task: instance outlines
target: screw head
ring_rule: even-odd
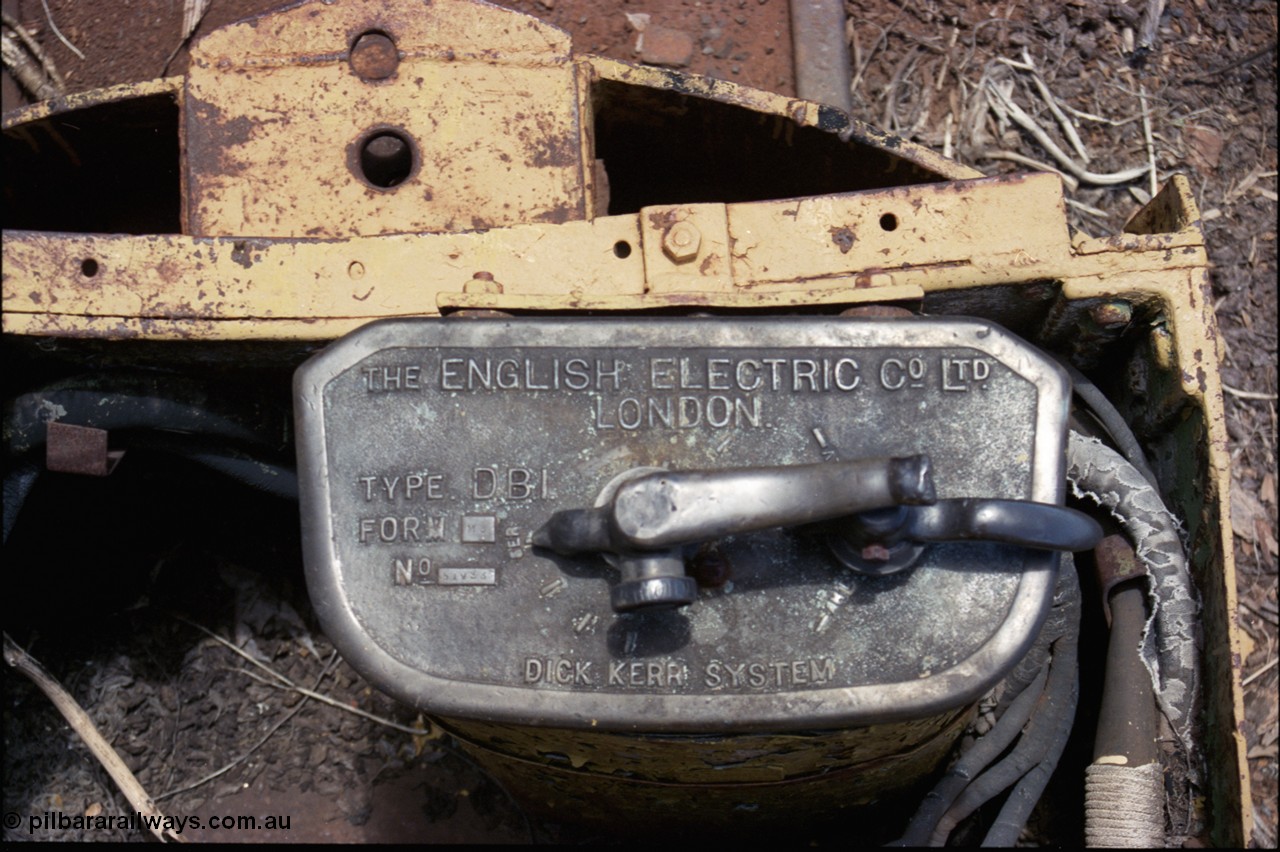
[[[684,221],[675,223],[668,227],[664,235],[662,244],[664,253],[675,263],[683,263],[694,259],[700,250],[701,238],[699,230],[691,222]]]

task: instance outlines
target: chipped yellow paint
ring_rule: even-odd
[[[887,133],[871,125],[815,103],[747,87],[730,81],[675,73],[669,70],[646,66],[639,66],[600,57],[586,57],[581,60],[591,66],[593,79],[614,81],[655,89],[671,91],[743,107],[763,114],[779,116],[800,127],[823,127],[823,116],[830,116],[841,124],[844,136],[864,144],[891,151],[896,158],[913,163],[928,171],[951,180],[960,180],[982,177],[982,173],[970,167],[943,157],[931,149]]]
[[[606,218],[554,227],[526,225],[484,233],[371,237],[342,240],[254,240],[181,236],[75,235],[8,231],[5,242],[4,331],[14,333],[54,333],[89,318],[114,319],[116,325],[97,326],[121,331],[132,326],[131,336],[150,336],[143,328],[167,328],[182,339],[201,335],[181,327],[181,320],[191,320],[217,330],[215,337],[277,339],[281,336],[323,340],[352,327],[351,319],[364,322],[383,317],[435,314],[438,294],[461,291],[477,272],[488,273],[503,289],[545,299],[581,291],[643,294],[643,262],[638,250],[620,258],[619,244],[634,246],[639,241],[635,216]],[[84,261],[93,260],[94,275],[84,275]],[[285,333],[273,322],[284,320],[294,333]]]
[[[1155,300],[1176,318],[1186,276],[1168,273],[1207,265],[1203,245],[1170,246],[1163,235],[1127,235],[1125,248],[1072,245],[1067,232],[1060,180],[1051,174],[922,185],[799,200],[645,208],[641,213],[554,225],[521,225],[481,232],[387,235],[334,240],[82,235],[8,232],[5,247],[4,330],[17,333],[68,333],[78,318],[114,330],[133,327],[132,335],[191,337],[209,333],[181,326],[183,320],[198,321],[220,338],[329,339],[350,329],[355,319],[438,314],[441,308],[482,307],[503,310],[637,310],[660,307],[784,307],[790,304],[851,304],[912,298],[940,290],[1058,279],[1073,298],[1124,295],[1141,304]],[[662,245],[667,231],[677,221],[696,226],[701,242],[693,260],[675,262]],[[494,293],[463,293],[464,285],[478,272],[488,273],[499,286]],[[94,260],[97,272],[90,280],[81,272],[84,260]]]
[[[6,130],[68,112],[124,101],[129,101],[156,95],[168,95],[181,102],[184,77],[171,77],[136,83],[122,84],[75,94],[33,104],[3,113],[2,129]]]
[[[643,247],[646,291],[655,294],[698,293],[711,292],[726,293],[733,290],[729,258],[730,240],[725,204],[697,204],[676,206],[648,207],[641,210],[638,221]],[[691,255],[687,257],[680,254],[679,243],[686,243]]]
[[[187,232],[203,236],[320,237],[481,229],[530,222],[561,222],[586,218],[577,78],[566,33],[536,20],[475,2],[377,6],[309,3],[224,28],[196,42],[186,83],[184,125]],[[368,137],[393,131],[413,149],[408,177],[385,189],[361,178],[360,152]],[[350,49],[359,35],[370,30],[390,35],[401,57],[394,73],[385,79],[364,80],[351,68]]]

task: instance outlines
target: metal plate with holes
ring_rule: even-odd
[[[727,538],[693,555],[692,573],[728,581],[702,588],[696,601],[683,609],[615,615],[608,602],[616,572],[599,556],[563,557],[532,546],[530,536],[557,510],[590,506],[615,475],[639,466],[692,470],[807,464],[836,459],[929,453],[939,497],[999,497],[1062,504],[1067,383],[1059,368],[1030,346],[988,322],[948,319],[745,319],[551,320],[390,320],[365,327],[309,361],[295,377],[304,534],[310,592],[326,630],[351,663],[380,688],[438,715],[612,730],[705,731],[818,728],[928,716],[970,702],[1015,663],[1031,640],[1051,597],[1056,556],[1006,545],[983,543],[930,545],[916,568],[888,577],[868,577],[841,568],[808,530],[776,530]]]

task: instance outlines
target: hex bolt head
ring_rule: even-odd
[[[662,244],[663,250],[670,260],[676,263],[683,263],[693,260],[699,252],[701,243],[701,235],[696,226],[689,222],[683,221],[670,225],[664,234]]]
[[[395,44],[387,35],[377,32],[367,32],[358,38],[351,49],[349,61],[352,69],[362,80],[371,81],[386,79],[396,72],[399,62],[399,56]]]

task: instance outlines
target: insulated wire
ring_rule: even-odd
[[[1069,632],[1055,641],[1045,689],[1024,733],[1007,756],[970,784],[943,817],[930,838],[929,845],[944,845],[952,830],[979,807],[1019,782],[1034,767],[1043,762],[1050,764],[1050,774],[1057,761],[1051,752],[1062,747],[1074,721],[1078,681],[1077,652],[1080,594],[1071,560],[1064,558],[1059,587],[1064,593],[1063,607],[1070,609]]]
[[[925,797],[903,836],[895,845],[908,846],[921,846],[926,844],[938,823],[957,798],[972,781],[1014,741],[1040,701],[1049,668],[1045,665],[1039,672],[1031,684],[1020,693],[989,731],[978,740]]]
[[[1079,606],[1073,608],[1077,619],[1076,630],[1058,640],[1054,647],[1055,660],[1052,665],[1070,668],[1075,677],[1071,678],[1071,686],[1065,699],[1062,714],[1056,718],[1057,723],[1048,735],[1048,748],[1043,757],[1018,783],[1006,801],[983,841],[982,846],[1011,847],[1016,844],[1030,816],[1051,778],[1065,749],[1073,727],[1078,698],[1078,626]]]
[[[1046,765],[1050,776],[1073,723],[1076,698],[1076,651],[1080,604],[1080,591],[1071,555],[1063,554],[1053,608],[1046,618],[1035,646],[1052,646],[1052,659],[1041,666],[1030,683],[1010,700],[993,727],[964,754],[922,801],[897,846],[943,845],[956,824],[980,805],[1021,780],[1031,768]],[[1033,807],[1043,788],[1029,782],[1020,786],[1022,796],[1029,796]],[[988,769],[1020,735],[1024,734],[1004,760]],[[1010,811],[1008,818],[1017,818],[1018,811]]]
[[[1059,362],[1071,377],[1074,392],[1107,431],[1123,457],[1133,465],[1148,483],[1158,490],[1159,485],[1155,475],[1148,463],[1143,450],[1134,433],[1115,406],[1089,378],[1067,360],[1059,358]]]

